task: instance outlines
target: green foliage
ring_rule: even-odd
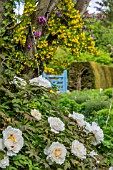
[[[104,49],[108,51],[109,53],[109,48],[108,48],[110,43],[111,46],[113,46],[113,40],[112,36],[113,32],[113,28],[107,28],[103,26],[102,27],[100,22],[100,25],[97,26],[97,28],[95,28],[94,32],[96,43],[96,45],[102,49],[104,46]]]
[[[103,22],[105,26],[111,25],[113,21],[112,14],[113,16],[113,1],[111,0],[103,0],[100,2],[96,2],[99,6],[98,5],[98,10],[99,10],[108,16],[106,17],[108,18],[103,18]],[[103,9],[104,6],[104,11]]]
[[[113,15],[110,14],[109,16],[109,10],[112,14],[113,10],[112,12],[112,6],[113,5],[111,1],[110,4],[111,2],[110,8],[108,7],[106,8],[107,4],[106,6],[105,3],[102,7],[101,5],[100,11],[101,10],[99,13],[93,14],[89,14],[86,12],[83,17],[84,23],[84,29],[85,33],[93,37],[93,39],[95,42],[95,46],[99,48],[99,49],[103,49],[100,51],[102,51],[107,55],[108,52],[110,56],[111,50],[109,49],[109,45],[113,46],[113,38],[112,36],[113,32],[113,28],[112,19],[109,18]],[[104,9],[105,8],[107,9],[102,10],[102,8],[104,5]],[[104,4],[101,2],[98,2],[97,3],[101,4]],[[106,0],[104,1],[108,2]],[[109,2],[107,3],[109,4]]]
[[[47,42],[44,37],[41,38],[45,41],[39,41],[37,50],[36,61],[28,55],[24,54],[24,50],[26,39],[26,35],[28,34],[27,25],[31,24],[31,19],[32,18],[28,17],[34,13],[35,8],[32,3],[30,4],[26,2],[27,6],[25,15],[21,19],[23,20],[18,25],[15,19],[15,16],[10,13],[5,12],[4,16],[9,18],[13,21],[11,26],[13,29],[9,28],[9,33],[6,29],[10,21],[8,20],[3,21],[3,26],[0,39],[1,41],[0,49],[4,50],[0,60],[0,62],[2,58],[2,63],[3,71],[0,77],[0,138],[3,137],[2,133],[4,129],[9,126],[22,130],[22,135],[24,139],[24,145],[17,155],[9,158],[10,164],[5,170],[23,170],[27,169],[32,170],[56,170],[62,170],[89,169],[87,168],[94,169],[95,167],[98,169],[108,168],[111,162],[106,163],[106,154],[103,154],[103,149],[100,144],[96,147],[92,145],[90,140],[93,134],[88,135],[80,128],[74,120],[70,119],[68,115],[74,111],[81,112],[86,107],[86,103],[90,100],[92,96],[98,96],[96,92],[92,95],[86,99],[79,99],[79,103],[76,102],[75,93],[71,94],[64,94],[64,99],[62,94],[53,93],[48,89],[41,87],[30,85],[28,82],[28,77],[26,76],[27,85],[24,86],[12,84],[15,73],[19,74],[25,65],[30,67],[28,68],[33,68],[38,67],[35,65],[38,57],[43,61],[46,52],[51,53],[45,62],[49,60],[53,54],[53,48],[49,51]],[[46,147],[57,141],[64,144],[67,150],[66,160],[62,165],[56,164],[49,165],[49,164],[44,153],[45,146]],[[87,158],[83,160],[75,156],[71,152],[71,143],[76,139],[83,143],[87,150]],[[50,126],[48,122],[48,118],[52,116],[60,118],[65,125],[65,130],[57,134],[51,131]],[[37,109],[41,114],[41,120],[37,121],[31,114],[31,109]],[[101,162],[97,165],[97,159],[88,156],[89,152],[93,150],[99,153],[98,158]],[[13,9],[14,6],[8,3],[6,6],[6,9]],[[112,145],[105,141],[104,146],[109,149]],[[4,153],[0,151],[0,161],[3,157]],[[106,135],[109,134],[110,130],[106,128],[105,133]],[[89,38],[89,47],[92,43],[91,50],[94,46]],[[75,39],[74,37],[73,46],[73,52],[75,49]],[[70,9],[71,17],[75,16]],[[82,34],[80,39],[84,38],[84,34]],[[80,42],[80,43],[85,50],[85,46]],[[32,12],[28,14],[28,8]],[[53,35],[57,33],[53,29]],[[72,6],[66,6],[66,10],[67,9]],[[70,42],[66,45],[70,47]],[[42,57],[41,59],[38,55],[39,53]],[[67,10],[65,14],[67,17]],[[69,5],[68,1],[65,2]],[[63,39],[60,36],[59,39]],[[106,151],[107,154],[110,151]],[[66,29],[68,31],[67,26]],[[78,16],[79,19],[79,13]]]
[[[99,99],[94,99],[87,102],[86,103],[85,110],[85,114],[91,114],[96,111],[98,111],[102,109],[110,107],[109,106],[109,101],[106,101],[101,98]]]
[[[54,69],[54,73],[59,74],[61,74],[64,70],[68,70],[69,68],[70,63],[75,60],[75,58],[72,54],[68,49],[69,48],[64,47],[60,48],[61,47],[58,47],[54,55],[54,57],[47,66],[48,68],[52,68]]]
[[[93,121],[99,122],[98,123],[103,130],[104,132],[104,140],[102,143],[102,148],[98,152],[104,155],[105,155],[106,163],[109,165],[113,165],[113,108],[112,101],[113,103],[112,94],[112,89],[107,89],[103,90],[100,94],[99,90],[90,90],[84,89],[86,90],[78,91],[74,91],[70,94],[62,94],[62,99],[59,99],[63,102],[60,104],[64,104],[63,101],[64,99],[64,103],[67,99],[68,103],[68,108],[70,111],[71,102],[72,100],[75,101],[74,108],[72,109],[76,112],[81,113],[88,116],[86,116],[86,120],[90,122],[90,123]],[[77,104],[76,105],[77,99],[81,98],[80,102],[79,103],[81,104]],[[108,120],[107,126],[106,124],[107,118]],[[111,111],[110,109],[110,105],[112,105],[111,107]],[[87,113],[89,112],[90,114]]]
[[[85,89],[82,91],[74,91],[70,94],[63,94],[61,99],[58,100],[60,100],[60,104],[63,106],[67,106],[69,110],[70,111],[74,111],[84,113],[87,117],[88,115],[90,116],[95,114],[95,112],[105,108],[109,108],[111,100],[109,98],[104,92],[104,91],[100,93],[99,90],[89,90]]]
[[[76,102],[79,104],[81,104],[87,101],[89,98],[86,94],[86,96],[84,95],[78,95],[80,96],[76,96]]]
[[[69,50],[66,47],[62,48],[58,47],[54,55],[54,57],[47,66],[49,68],[50,68],[54,69],[54,73],[56,74],[60,74],[65,70],[69,70],[70,65],[74,62],[84,62],[93,61],[100,64],[111,65],[112,65],[112,61],[113,61],[111,57],[110,58],[110,54],[111,53],[107,52],[101,48],[98,49],[98,55],[93,55],[87,52],[85,53],[80,53],[80,57],[75,58],[75,56],[71,54]]]
[[[113,94],[113,89],[112,88],[106,89],[101,93],[109,97],[110,98],[112,98]]]
[[[94,158],[87,157],[87,159],[83,160],[80,159],[71,154],[71,145],[72,141],[76,139],[83,143],[87,149],[88,154],[93,148],[96,152],[97,151],[95,147],[90,143],[90,138],[81,130],[83,129],[78,128],[77,123],[68,117],[69,113],[72,113],[73,110],[78,111],[81,107],[75,102],[74,95],[76,94],[64,94],[50,93],[49,90],[43,88],[31,86],[32,85],[27,84],[23,90],[18,86],[14,89],[13,85],[9,86],[8,82],[1,86],[0,93],[3,96],[0,100],[1,104],[0,111],[0,118],[2,123],[0,125],[0,138],[2,138],[2,131],[4,127],[10,126],[21,129],[24,140],[24,145],[21,151],[15,156],[10,158],[10,166],[5,169],[9,170],[13,169],[16,170],[20,169],[22,170],[26,169],[35,170],[52,169],[50,170],[59,169],[65,170],[70,169],[70,170],[86,168],[91,167],[95,167],[96,161]],[[44,150],[46,146],[50,146],[54,141],[58,141],[63,144],[64,144],[67,149],[67,155],[64,164],[60,165],[54,163],[54,164],[50,166],[46,160],[46,155],[44,154]],[[57,134],[51,131],[48,121],[48,117],[58,117],[62,120],[65,125],[65,130]],[[31,109],[36,109],[40,111],[42,116],[41,120],[37,121],[31,114]],[[96,166],[101,169],[103,165],[101,163]],[[63,95],[65,96],[65,99],[62,98]],[[100,161],[102,156],[99,156]],[[105,161],[102,157],[104,163],[105,165]]]
[[[93,116],[91,121],[96,120],[98,123],[102,128],[104,132],[105,136],[105,138],[103,142],[102,141],[102,146],[103,146],[101,151],[99,152],[104,153],[105,153],[109,156],[106,158],[107,162],[109,162],[113,163],[113,106],[111,110],[110,111],[108,107],[108,109],[103,109],[96,112],[95,111],[95,115]],[[108,118],[108,123],[106,122],[107,120]],[[109,154],[108,152],[109,149]]]
[[[110,58],[110,53],[105,51],[106,50],[104,50],[100,48],[98,50],[98,55],[94,56],[88,53],[84,53],[84,55],[82,52],[80,58],[77,59],[77,61],[93,61],[98,63],[107,65],[112,64],[112,58]]]

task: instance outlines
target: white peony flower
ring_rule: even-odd
[[[97,156],[98,155],[96,151],[95,153],[94,149],[93,151],[91,151],[88,155],[92,157]]]
[[[113,167],[110,167],[109,170],[113,170]]]
[[[4,159],[0,160],[0,168],[4,168],[3,169],[7,167],[5,166],[9,166],[9,160],[8,156],[4,156]]]
[[[60,142],[53,142],[50,147],[44,149],[44,154],[47,155],[46,161],[47,160],[48,161],[50,165],[54,163],[55,161],[57,164],[61,164],[60,165],[64,163],[67,151],[64,145],[59,143]]]
[[[55,133],[59,133],[59,131],[64,131],[65,130],[65,126],[64,123],[59,119],[61,118],[53,117],[49,117],[48,120],[49,124],[50,122],[51,131]]]
[[[69,117],[74,118],[72,119],[76,120],[77,124],[81,127],[85,125],[84,116],[83,114],[78,114],[80,113],[73,112],[73,114],[69,114]]]
[[[31,115],[37,119],[35,120],[39,120],[37,121],[41,120],[41,114],[38,110],[34,109],[32,110],[31,111]]]
[[[98,126],[96,122],[92,122],[92,125],[90,125],[90,124],[86,122],[85,130],[86,128],[87,132],[85,133],[88,133],[88,131],[94,134],[94,138],[95,137],[92,141],[93,144],[96,145],[100,143],[100,142],[104,140],[104,134],[102,129]]]
[[[22,133],[19,129],[13,128],[10,126],[9,126],[2,132],[3,134],[3,142],[8,151],[7,150],[7,155],[10,156],[16,155],[21,149],[23,147],[24,141],[23,136],[22,138]]]
[[[91,133],[92,127],[91,129],[91,124],[85,121],[85,127],[84,131],[88,134],[90,131]]]
[[[51,84],[46,78],[42,77],[42,74],[41,76],[33,78],[34,79],[29,80],[29,81],[32,85],[41,86],[48,88],[51,88]]]
[[[3,143],[3,139],[0,139],[0,150],[4,150],[5,147]]]
[[[72,153],[81,159],[87,158],[86,157],[86,149],[83,144],[78,141],[79,140],[75,140],[72,142],[72,146],[71,149]]]

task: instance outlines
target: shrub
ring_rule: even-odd
[[[78,103],[75,102],[75,98],[73,96],[73,98],[68,95],[66,96],[62,95],[64,96],[60,95],[62,96],[58,96],[60,97],[59,100],[59,106],[67,108],[68,112],[73,112],[75,110],[76,111],[80,110],[80,105],[79,107]]]
[[[79,95],[77,96],[76,97],[76,102],[79,104],[81,104],[85,102],[90,99],[89,96],[83,95]]]
[[[83,130],[84,129],[79,127],[75,120],[74,120],[67,115],[69,115],[68,106],[65,106],[69,100],[65,100],[64,104],[59,106],[57,99],[57,94],[51,93],[47,90],[43,88],[26,85],[25,89],[19,89],[19,86],[14,92],[11,88],[7,89],[2,86],[1,91],[3,98],[0,98],[1,105],[0,112],[0,118],[1,122],[0,127],[0,138],[3,138],[2,132],[7,129],[10,125],[13,128],[20,129],[22,133],[24,140],[24,145],[17,155],[9,157],[9,166],[5,169],[9,170],[13,169],[16,170],[20,169],[23,170],[27,169],[36,170],[50,169],[52,170],[56,169],[57,170],[63,170],[72,169],[70,170],[86,168],[87,170],[90,166],[91,169],[96,167],[101,169],[105,163],[104,157],[99,156],[100,162],[103,161],[103,163],[96,164],[97,159],[93,157],[88,155],[92,150],[97,151],[95,146],[91,145],[91,138],[94,137],[90,134],[86,134]],[[48,154],[51,152],[50,147],[53,149],[58,145],[58,147],[60,142],[60,146],[66,153],[64,153],[64,159],[59,163],[55,158],[52,165],[49,163],[51,159]],[[86,149],[87,159],[81,159],[80,156],[75,156],[71,151],[72,142],[76,143],[75,139],[83,144],[81,147],[85,147],[84,150],[84,154]],[[54,126],[55,122],[50,121],[54,118],[57,118],[57,121],[60,120],[57,128],[57,122],[55,127]],[[15,140],[14,136],[8,136],[8,140],[10,138],[13,143]],[[55,157],[59,156],[59,150],[55,149]],[[0,156],[2,160],[2,158],[6,152],[6,149],[4,152],[0,152]]]
[[[100,99],[94,99],[86,102],[85,110],[85,114],[88,115],[95,111],[98,111],[105,108],[109,108],[109,101],[107,101]]]
[[[111,88],[107,89],[106,89],[101,93],[109,97],[110,99],[113,95],[113,89]]]

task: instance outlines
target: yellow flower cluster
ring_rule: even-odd
[[[44,71],[45,73],[49,73],[54,74],[54,69],[52,68],[50,68],[45,65],[44,66]]]
[[[24,7],[24,16],[27,17],[31,15],[35,10],[36,12],[36,7],[33,3],[32,5],[32,2],[27,2]]]
[[[28,3],[25,3],[24,9],[24,13],[22,18],[23,22],[19,24],[16,28],[17,29],[14,29],[12,42],[13,41],[17,43],[19,43],[24,46],[26,41],[27,30],[26,25],[31,24],[31,18],[27,16],[31,15],[35,10],[36,12],[36,6],[30,2],[26,2]]]
[[[20,24],[14,31],[13,37],[12,41],[16,42],[18,44],[19,43],[23,45],[24,47],[26,40],[26,27],[24,25]]]
[[[53,42],[55,45],[55,43],[57,44],[66,46],[72,53],[75,57],[78,57],[80,52],[83,51],[88,51],[92,53],[96,53],[96,51],[94,47],[94,43],[91,38],[87,38],[83,32],[82,31],[83,23],[79,13],[74,7],[74,5],[72,2],[72,0],[64,0],[60,2],[58,6],[58,11],[61,11],[60,15],[56,14],[53,14],[51,18],[49,19],[48,24],[49,28],[48,28],[52,35],[57,35],[58,39],[58,40]],[[63,5],[63,9],[62,11],[62,7]],[[62,18],[61,16],[62,14]]]
[[[37,53],[35,54],[35,58],[39,60],[38,61],[39,65],[41,61],[42,62],[43,60],[43,62],[51,59],[53,56],[56,49],[57,48],[52,45],[48,45],[47,39],[46,41],[43,37],[38,40],[37,49]]]

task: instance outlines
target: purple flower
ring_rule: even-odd
[[[41,35],[42,33],[40,31],[38,32],[37,33],[38,38],[42,36]]]
[[[60,13],[58,13],[58,16],[60,17],[64,16]]]
[[[54,13],[60,17],[64,16],[58,11],[54,11],[56,12]]]
[[[37,33],[35,30],[33,33],[36,38]]]
[[[34,31],[33,34],[35,37],[35,38],[38,37],[38,38],[41,37],[41,33],[42,35],[41,31],[37,32],[38,31]]]
[[[47,21],[45,17],[44,16],[41,18],[42,22],[46,22]]]
[[[87,15],[90,13],[87,11],[85,11],[84,14]]]
[[[31,49],[32,45],[28,45],[28,49]]]
[[[102,14],[100,13],[99,12],[97,17],[99,18],[103,18]]]
[[[39,15],[38,20],[40,23],[41,21],[41,17]]]
[[[39,15],[38,20],[40,22],[45,23],[47,21],[45,17],[44,16],[40,17]]]
[[[85,14],[82,18],[83,20],[87,18],[87,16]]]

